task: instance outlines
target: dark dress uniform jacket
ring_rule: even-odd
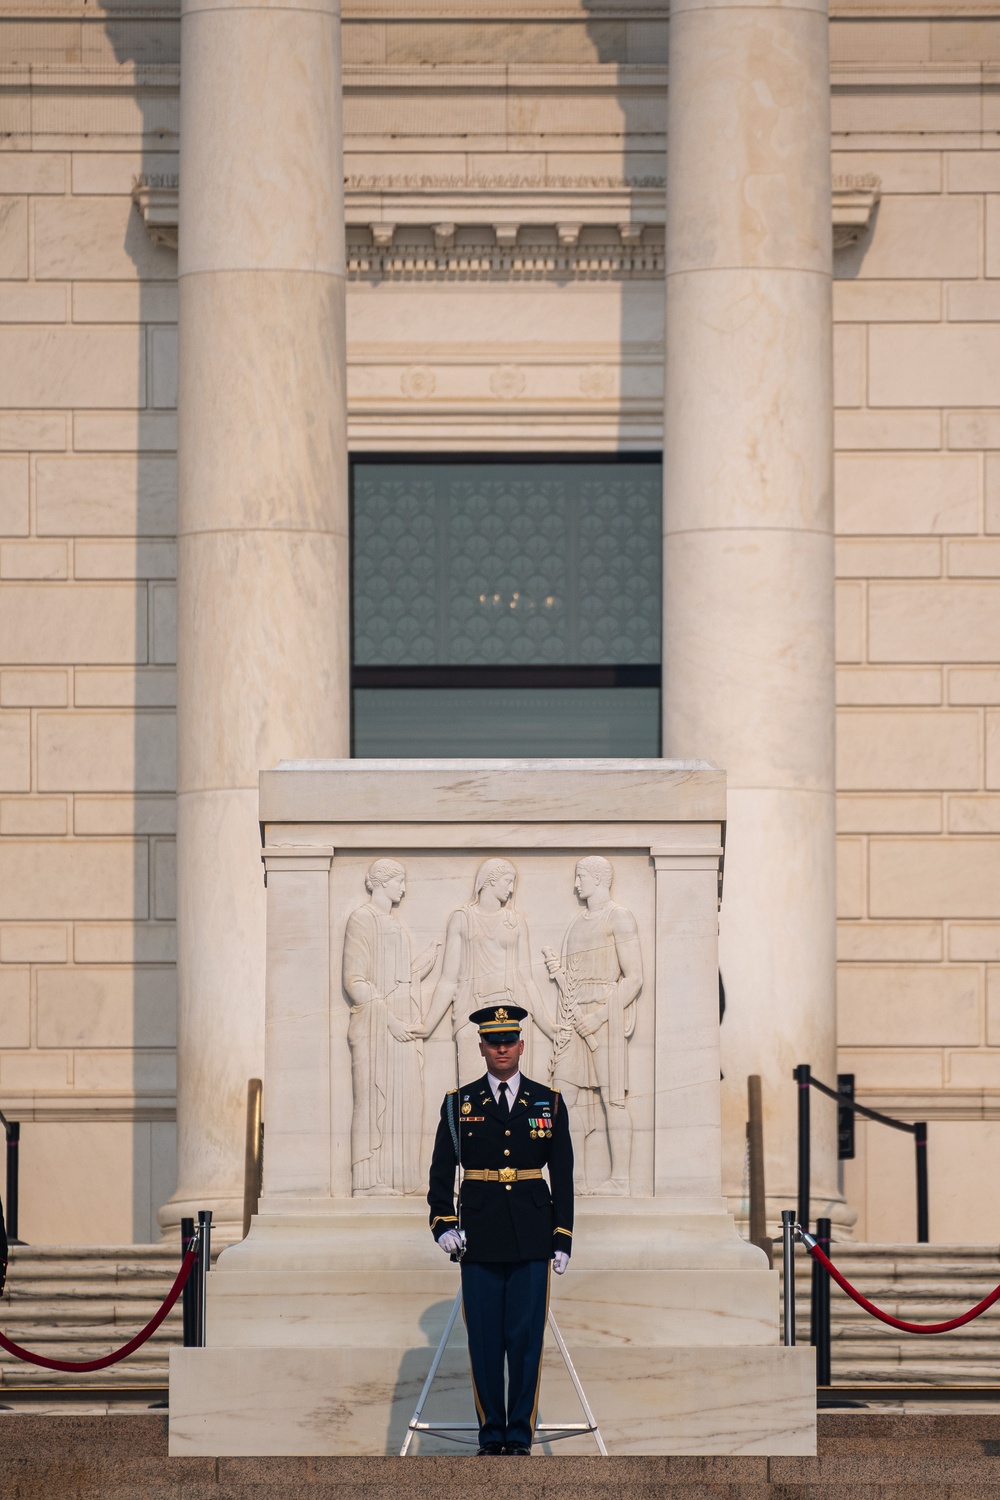
[[[558,1091],[521,1076],[519,1093],[507,1116],[494,1099],[487,1076],[446,1095],[441,1112],[429,1177],[430,1224],[435,1239],[458,1226],[454,1196],[456,1159],[449,1115],[457,1115],[463,1169],[548,1168],[551,1187],[542,1178],[515,1182],[462,1180],[460,1226],[467,1234],[466,1263],[550,1260],[555,1250],[571,1251],[573,1222],[573,1153],[566,1107]]]

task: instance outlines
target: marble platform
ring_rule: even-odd
[[[431,1350],[287,1348],[171,1350],[170,1455],[175,1456],[241,1454],[274,1455],[398,1454],[430,1363]],[[610,1454],[812,1454],[815,1450],[815,1353],[810,1347],[726,1346],[711,1348],[633,1346],[573,1348],[573,1359]],[[460,1342],[446,1353],[424,1416],[425,1421],[474,1421],[466,1353]],[[583,1416],[557,1351],[550,1349],[545,1358],[539,1413],[540,1422],[580,1422]],[[561,1453],[594,1453],[593,1438],[581,1437],[551,1445]],[[422,1454],[455,1452],[454,1443],[422,1436],[416,1450]]]
[[[551,1037],[575,1025],[563,989],[595,954],[625,1017],[615,1034],[631,1142],[623,1158],[611,1135],[612,1105],[571,1074],[566,1095],[579,1179],[573,1258],[565,1278],[553,1278],[552,1306],[611,1454],[806,1454],[815,1451],[815,1356],[779,1345],[777,1279],[760,1251],[740,1238],[722,1197],[717,940],[725,809],[725,774],[703,763],[654,761],[307,762],[284,765],[261,777],[268,912],[264,1194],[247,1238],[224,1251],[208,1282],[207,1349],[173,1351],[170,1370],[170,1452],[177,1455],[384,1454],[397,1453],[458,1288],[458,1274],[429,1235],[423,1184],[445,1089],[473,1077],[462,1049],[471,995],[449,983],[448,948],[457,929],[471,949],[464,973],[489,976],[491,921],[517,933],[516,957],[503,972],[514,1003],[527,1007],[525,1076],[558,1083],[561,1052]],[[457,1323],[428,1406],[428,1420],[474,1420],[462,1322]],[[393,1029],[381,1048],[396,1060],[387,1072],[369,1041],[382,971],[366,957],[383,941],[394,952]],[[579,1422],[579,1405],[558,1354],[548,1350],[541,1392],[541,1421]],[[374,1141],[372,1101],[381,1098],[394,1125]],[[579,990],[581,1004],[612,1006]],[[421,1452],[449,1451],[428,1437]]]

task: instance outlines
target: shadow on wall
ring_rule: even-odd
[[[130,202],[124,225],[124,248],[137,283],[135,448],[120,462],[131,468],[135,542],[135,682],[133,730],[133,814],[129,831],[134,841],[136,899],[130,958],[133,1115],[131,1122],[131,1235],[137,1244],[160,1239],[157,1211],[173,1192],[176,1184],[176,1075],[175,864],[176,794],[177,272],[176,246],[152,240],[137,206]],[[131,98],[134,134],[141,136],[141,150],[130,179],[176,182],[178,167],[180,24],[178,4],[176,17],[118,16],[99,21],[117,62],[137,69],[137,87]]]
[[[21,1233],[30,1243],[144,1243],[160,1239],[155,1210],[173,1192],[176,1170],[173,1043],[175,1035],[173,844],[175,821],[175,685],[173,636],[176,512],[176,252],[152,243],[130,195],[133,177],[177,174],[179,20],[162,14],[154,20],[127,14],[72,19],[79,52],[58,59],[83,65],[83,85],[48,100],[47,112],[65,116],[60,129],[82,148],[73,156],[70,198],[45,200],[44,211],[58,217],[64,261],[59,277],[74,283],[72,319],[100,331],[106,356],[93,370],[93,400],[72,413],[70,453],[52,464],[65,534],[87,542],[76,550],[76,576],[98,586],[122,622],[107,658],[77,662],[74,703],[64,727],[77,750],[56,790],[75,793],[74,833],[107,841],[118,894],[97,890],[74,924],[69,967],[49,972],[54,1014],[61,1013],[74,1055],[74,1085],[82,1097],[67,1119],[27,1123],[22,1133]],[[34,62],[51,46],[51,21],[18,27]],[[121,87],[120,69],[135,68],[134,87]]]
[[[865,259],[871,249],[877,226],[881,202],[876,200],[870,211],[870,215],[866,224],[852,240],[839,246],[835,234],[835,250],[833,262],[833,281],[854,280],[861,276]]]
[[[426,1345],[409,1349],[403,1354],[396,1377],[390,1423],[386,1438],[386,1454],[398,1455],[439,1341],[453,1306],[453,1299],[430,1304],[420,1316],[420,1327],[426,1338]],[[420,1419],[433,1423],[477,1421],[469,1377],[469,1360],[464,1321],[456,1321]],[[448,1454],[455,1456],[472,1451],[446,1439],[422,1435],[416,1439],[412,1451],[421,1455]],[[455,1291],[459,1284],[459,1274],[456,1266]],[[475,1433],[466,1433],[464,1437],[473,1438]]]
[[[583,11],[595,13],[585,24],[596,62],[626,66],[613,99],[601,100],[599,107],[609,117],[593,124],[594,132],[618,140],[617,149],[609,153],[603,167],[592,152],[595,174],[648,195],[651,189],[658,199],[665,191],[666,157],[666,70],[669,46],[669,2],[664,0],[658,13],[648,13],[641,18],[605,17],[601,0],[583,0]],[[662,407],[662,372],[664,316],[664,282],[663,278],[624,280],[620,289],[619,368],[617,372],[619,449],[662,451],[662,438],[637,440],[629,411],[652,402]],[[661,221],[642,230],[642,243],[662,242],[665,224]],[[650,87],[649,76],[630,74],[630,69],[651,69],[663,79]],[[656,358],[652,370],[635,357],[652,354]]]
[[[37,69],[26,90],[35,139],[19,142],[65,160],[67,196],[50,191],[34,200],[33,277],[39,282],[72,283],[72,339],[86,345],[90,367],[65,371],[67,385],[89,382],[71,417],[69,449],[36,460],[36,497],[45,496],[45,534],[76,539],[74,578],[88,589],[100,651],[80,643],[70,712],[49,716],[46,755],[38,758],[37,790],[75,796],[72,834],[92,849],[102,872],[66,914],[73,929],[68,963],[36,970],[45,997],[36,1010],[36,1044],[73,1055],[76,1101],[62,1097],[24,1123],[21,1148],[20,1233],[32,1243],[123,1243],[158,1239],[155,1208],[171,1190],[174,1177],[172,867],[175,786],[171,630],[176,519],[175,428],[176,255],[152,245],[129,196],[134,174],[176,171],[178,19],[163,18],[52,16],[3,23],[4,61]],[[135,86],[123,86],[122,66],[136,68]],[[45,65],[56,65],[54,84],[45,83]]]

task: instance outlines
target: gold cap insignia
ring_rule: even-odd
[[[494,1019],[497,1021],[505,1021],[509,1020],[508,1013],[506,1009],[502,1007],[497,1007],[494,1012]]]

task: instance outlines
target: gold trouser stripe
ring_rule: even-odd
[[[471,1354],[471,1350],[469,1348],[470,1380],[475,1405],[481,1427],[485,1420],[485,1413],[479,1398],[475,1382],[474,1370],[472,1365]],[[465,1310],[464,1295],[463,1289],[462,1310],[463,1322],[467,1328],[467,1319]],[[468,1337],[467,1339],[467,1349],[468,1347]]]
[[[531,1438],[532,1442],[536,1424],[540,1395],[540,1388],[542,1373],[542,1365],[544,1353],[544,1333],[547,1328],[551,1287],[552,1266],[550,1261],[548,1268],[547,1279],[545,1312],[544,1316],[542,1350],[540,1351],[534,1403],[531,1416]]]
[[[518,1169],[507,1168],[499,1170],[483,1169],[466,1169],[463,1175],[463,1181],[518,1181],[532,1179],[542,1179],[543,1173],[541,1169]]]

